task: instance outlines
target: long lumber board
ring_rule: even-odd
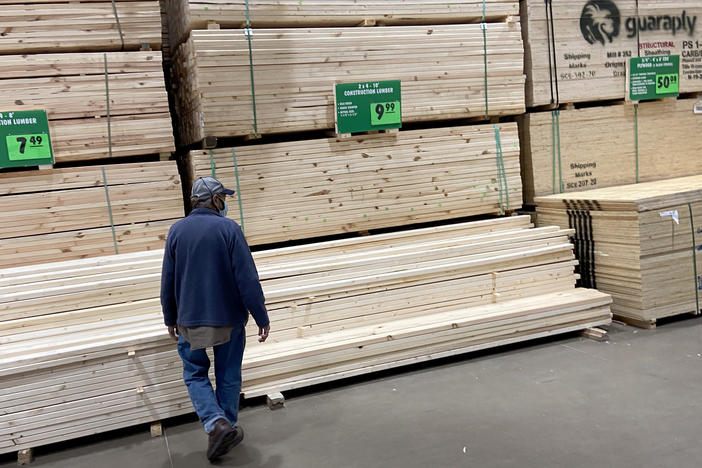
[[[197,143],[207,136],[226,137],[255,135],[255,125],[260,135],[335,128],[333,88],[335,83],[400,79],[402,83],[402,113],[404,122],[430,121],[472,117],[514,115],[524,111],[523,51],[518,22],[491,23],[485,31],[478,24],[368,28],[256,29],[251,38],[255,88],[251,86],[248,38],[242,30],[197,30],[175,51],[173,74],[175,85],[180,89],[175,99],[182,144]],[[256,122],[253,117],[253,94],[255,90]],[[487,76],[485,70],[487,52]]]
[[[626,84],[627,67],[631,56],[680,55],[680,93],[702,92],[702,5],[696,0],[663,1],[659,0],[624,0],[610,1],[562,0],[545,2],[541,0],[523,0],[520,4],[525,47],[526,103],[528,107],[565,103],[621,99],[627,95]]]
[[[255,28],[296,27],[348,27],[362,24],[407,25],[490,22],[519,14],[518,2],[503,0],[460,0],[449,3],[439,0],[422,1],[416,0],[367,0],[361,3],[351,0],[317,0],[301,2],[294,0],[253,0],[248,2],[250,25]],[[223,28],[239,28],[247,25],[247,2],[227,0],[171,0],[168,6],[168,22],[174,47],[186,40],[189,32],[196,29],[205,29],[213,23]]]
[[[415,223],[486,214],[495,214],[521,208],[521,180],[519,176],[519,143],[516,124],[504,124],[408,131],[391,134],[363,135],[345,139],[330,138],[189,152],[187,160],[187,185],[191,186],[195,179],[213,174],[238,192],[230,200],[229,218],[244,224],[247,241],[254,245]],[[240,200],[242,210],[236,209]]]
[[[163,248],[166,234],[171,224],[183,215],[181,182],[175,162],[155,162],[15,172],[0,174],[0,264],[3,268],[107,255],[117,252],[123,253]]]
[[[528,113],[520,120],[521,152],[521,166],[524,182],[524,203],[533,204],[534,197],[564,192],[582,191],[599,188],[687,176],[702,173],[700,162],[702,144],[697,137],[702,131],[702,116],[692,113],[697,99],[668,99],[663,101],[643,102],[636,107],[632,104]]]
[[[43,109],[47,111],[55,158],[57,162],[103,159],[110,155],[110,141],[113,157],[168,153],[174,150],[173,134],[160,52],[108,52],[104,53],[76,53],[3,56],[3,66],[0,72],[0,108],[5,114],[3,118],[9,118],[12,111]]]
[[[575,250],[580,261],[581,275],[588,285],[613,295],[614,300],[612,310],[614,314],[635,324],[654,325],[657,319],[685,313],[700,313],[700,302],[702,295],[702,176],[689,177],[536,198],[539,224],[555,224],[576,229]]]
[[[2,41],[0,41],[0,54],[24,54],[53,52],[112,51],[138,50],[145,45],[157,51],[161,45],[161,18],[158,0],[128,0],[106,1],[60,2],[4,0],[0,2],[0,23],[2,27]]]

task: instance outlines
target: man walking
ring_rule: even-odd
[[[271,328],[257,271],[251,253],[240,228],[234,221],[226,218],[227,205],[224,197],[235,193],[227,189],[214,177],[199,178],[194,184],[191,193],[192,212],[171,227],[167,239],[162,270],[161,301],[165,324],[176,343],[183,362],[183,377],[193,405],[209,437],[207,457],[212,461],[228,452],[243,439],[243,430],[237,425],[241,379],[241,368],[246,336],[245,325],[251,312],[259,328],[259,342],[265,342]],[[212,387],[208,374],[211,363],[205,350],[213,346],[216,392]]]

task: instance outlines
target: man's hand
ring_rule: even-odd
[[[174,326],[168,326],[168,331],[173,340],[177,342],[178,341],[177,332],[177,328]]]
[[[266,341],[269,335],[270,331],[270,325],[268,325],[264,327],[259,327],[259,331],[258,334],[259,338],[258,342],[262,343]]]

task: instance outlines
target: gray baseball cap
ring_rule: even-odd
[[[232,195],[236,192],[230,189],[226,189],[218,179],[211,177],[201,177],[194,182],[191,192],[191,198],[204,199],[208,199],[220,194]]]

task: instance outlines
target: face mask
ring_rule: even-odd
[[[228,212],[228,206],[226,202],[227,201],[223,202],[223,207],[220,211],[219,209],[219,213],[222,217],[226,217],[226,216]]]

